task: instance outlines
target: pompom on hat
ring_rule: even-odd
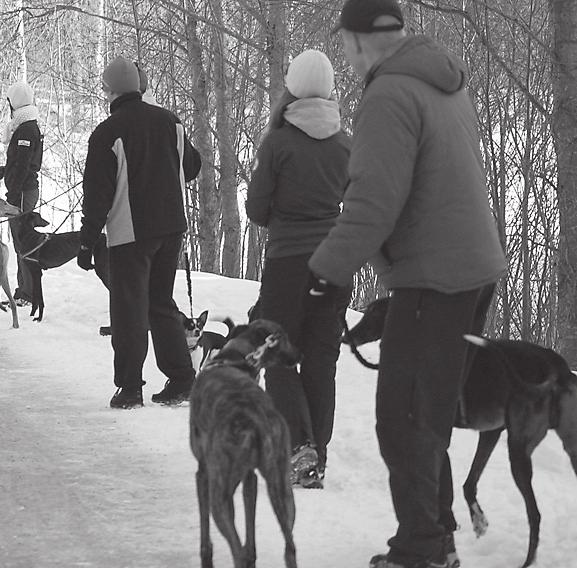
[[[116,94],[123,94],[131,92],[139,91],[140,83],[139,71],[134,63],[123,57],[119,56],[110,63],[105,69],[102,75],[102,84],[104,89]]]
[[[15,110],[19,108],[33,104],[34,95],[31,87],[26,82],[18,82],[9,87],[7,94],[7,99],[9,100],[11,107]]]
[[[327,56],[319,50],[311,49],[303,52],[293,59],[289,66],[285,79],[286,87],[291,94],[299,99],[317,97],[325,99],[330,99],[334,86],[334,71],[331,63]]]

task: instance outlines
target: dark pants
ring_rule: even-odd
[[[481,334],[495,285],[491,285],[476,290],[449,295],[426,289],[398,289],[393,292],[383,330],[376,400],[376,428],[381,454],[389,470],[391,494],[398,522],[397,534],[389,540],[391,560],[410,566],[420,559],[442,557],[444,535],[455,531],[456,525],[452,511],[453,491],[450,461],[447,453],[464,378],[468,373],[473,350],[463,338],[464,333]]]
[[[289,427],[293,449],[307,441],[316,445],[319,456],[319,464],[324,465],[326,461],[327,446],[332,436],[335,406],[335,384],[336,364],[340,350],[340,338],[342,331],[341,318],[350,300],[351,287],[339,288],[334,301],[320,306],[310,304],[308,259],[311,255],[300,255],[266,260],[262,280],[259,302],[259,317],[272,320],[283,326],[291,341],[302,353],[303,358],[299,370],[280,367],[270,368],[265,374],[266,388]]]
[[[152,238],[109,248],[110,288],[110,308],[112,339],[114,354],[114,382],[116,386],[132,388],[142,386],[142,370],[148,348],[148,331],[150,328],[158,368],[172,381],[183,381],[193,378],[194,374],[178,309],[173,299],[174,284],[182,238],[181,233]]]
[[[21,244],[18,235],[22,218],[18,217],[9,221],[15,251],[17,255],[17,281],[18,287],[14,295],[15,298],[21,298],[30,301],[32,300],[33,287],[32,276],[25,261],[21,260],[20,255],[27,252],[21,250]],[[7,192],[7,202],[20,208],[22,212],[33,210],[37,203],[39,198],[39,190],[37,187],[16,193]]]

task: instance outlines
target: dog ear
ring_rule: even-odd
[[[236,337],[247,330],[250,326],[246,324],[239,324],[241,325],[237,325],[231,330],[227,339],[230,340]]]
[[[203,328],[205,326],[208,316],[208,310],[204,310],[197,319],[197,323],[199,327]]]

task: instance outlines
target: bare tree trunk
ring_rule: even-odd
[[[280,96],[284,89],[284,77],[286,57],[286,32],[287,8],[285,0],[266,0],[267,11],[265,15],[266,27],[264,31],[266,46],[266,56],[269,74],[269,105],[271,109]],[[264,230],[252,225],[249,229],[249,244],[246,277],[252,279],[259,279],[261,272],[261,267],[264,250],[261,244],[264,240]]]
[[[573,368],[577,368],[577,77],[574,72],[577,55],[577,3],[573,0],[550,0],[552,32],[554,40],[553,77],[554,100],[553,123],[553,137],[557,155],[558,171],[558,183],[557,190],[559,209],[558,310],[559,350]]]
[[[19,77],[24,81],[27,81],[28,73],[26,51],[25,32],[24,17],[23,0],[16,0],[16,9],[19,10],[18,19],[18,28],[19,52],[20,57],[18,73]]]
[[[194,131],[194,140],[203,160],[203,164],[198,180],[199,203],[198,222],[198,237],[200,241],[200,270],[208,272],[219,272],[219,243],[220,199],[216,187],[214,164],[215,157],[209,121],[210,115],[207,75],[203,63],[203,51],[197,31],[197,22],[193,0],[187,0],[186,31],[189,62],[193,79],[191,92],[194,103],[193,111]]]
[[[240,273],[240,251],[241,247],[240,220],[236,179],[237,165],[233,129],[231,124],[232,110],[231,92],[226,60],[227,49],[226,44],[227,39],[222,30],[217,28],[214,32],[215,43],[214,56],[214,87],[216,103],[216,127],[220,166],[219,171],[219,191],[222,201],[222,274],[231,277],[238,277]],[[222,9],[221,0],[217,0],[212,3],[214,16],[217,23],[222,25]]]

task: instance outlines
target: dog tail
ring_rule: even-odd
[[[500,346],[498,342],[478,336],[470,334],[466,334],[462,337],[467,341],[481,348],[489,349],[499,356],[499,358],[508,370],[507,376],[512,378],[515,383],[527,394],[532,395],[542,395],[552,391],[555,387],[558,381],[559,374],[555,368],[551,366],[548,371],[546,379],[538,384],[529,383],[523,380],[518,371],[507,356],[503,349]]]

